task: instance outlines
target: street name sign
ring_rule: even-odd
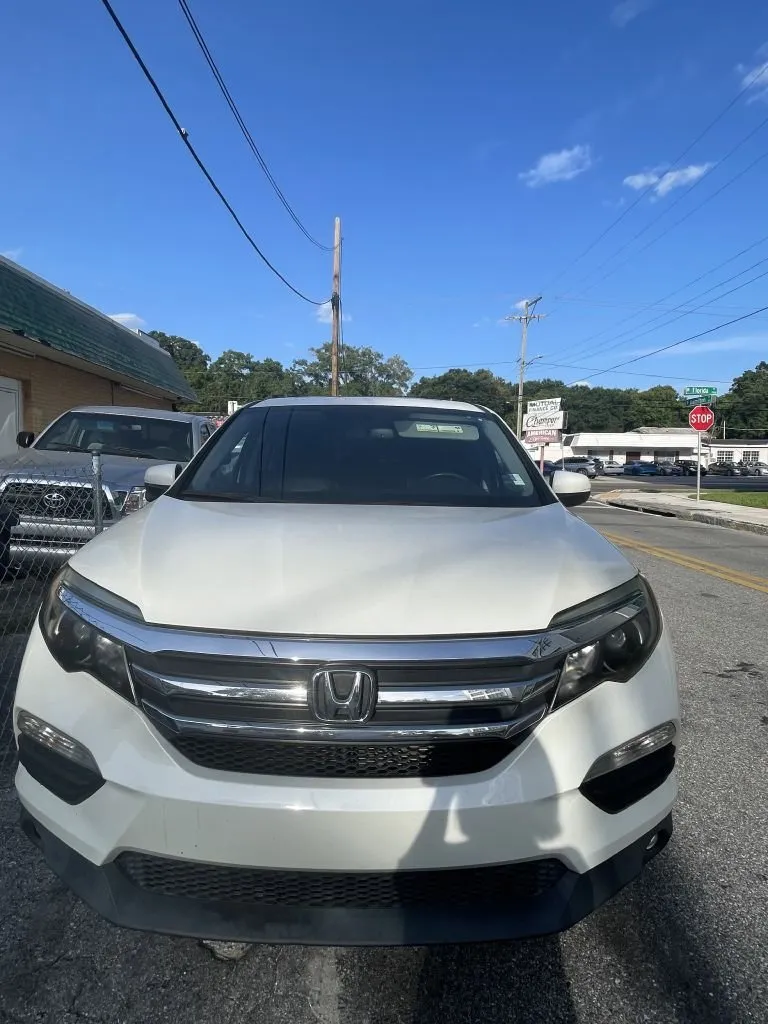
[[[683,396],[686,398],[717,396],[717,387],[706,385],[696,385],[683,388]]]

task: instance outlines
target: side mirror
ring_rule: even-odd
[[[16,441],[17,445],[22,448],[30,448],[35,439],[35,433],[28,431],[22,431],[17,434]]]
[[[181,463],[165,463],[151,466],[146,470],[144,478],[146,501],[154,501],[170,488],[182,470]]]
[[[589,478],[585,475],[580,473],[560,470],[556,470],[552,475],[551,487],[562,504],[566,507],[573,507],[582,504],[588,500],[591,494],[591,484]]]

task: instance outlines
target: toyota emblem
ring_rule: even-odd
[[[66,503],[66,499],[65,496],[58,492],[48,492],[43,497],[43,502],[51,511],[60,511]]]

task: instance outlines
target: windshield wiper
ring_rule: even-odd
[[[145,451],[126,447],[114,446],[104,446],[102,449],[102,454],[112,454],[151,459],[156,457]]]
[[[174,496],[182,500],[190,500],[226,502],[249,503],[260,500],[257,498],[252,498],[233,492],[212,492],[190,491],[184,491]]]
[[[40,447],[36,450],[58,450],[76,452],[89,452],[89,449],[79,446],[62,442],[48,442],[44,447]]]

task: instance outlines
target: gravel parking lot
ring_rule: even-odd
[[[645,554],[636,559],[650,576],[663,607],[680,661],[684,728],[681,756],[681,798],[670,845],[637,882],[595,915],[562,936],[530,943],[430,949],[350,950],[254,947],[241,962],[221,964],[196,942],[118,931],[73,899],[46,869],[39,854],[18,831],[16,800],[7,786],[0,791],[0,828],[4,851],[0,872],[0,1021],[57,1024],[91,1021],[107,1024],[277,1022],[336,1024],[523,1022],[738,1024],[768,1021],[768,813],[766,809],[768,718],[768,597]],[[731,541],[729,532],[702,526],[701,557],[717,561]],[[756,538],[752,572],[768,575],[768,539]],[[653,519],[655,544],[674,543],[676,523]],[[630,513],[600,511],[593,515],[614,531]]]

